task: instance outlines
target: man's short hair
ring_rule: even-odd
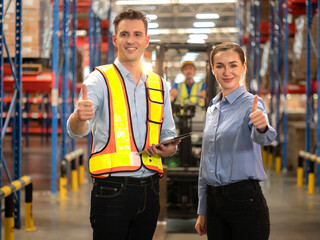
[[[141,20],[144,24],[146,32],[147,35],[148,23],[148,18],[147,18],[145,13],[141,11],[132,9],[128,9],[127,11],[124,11],[118,14],[115,18],[113,22],[115,33],[116,35],[117,33],[119,22],[125,19],[134,20]]]

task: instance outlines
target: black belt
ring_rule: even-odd
[[[261,188],[258,180],[244,180],[242,181],[241,181],[225,185],[217,186],[215,186],[207,185],[207,192],[213,194],[222,192],[226,191],[230,191],[238,189],[244,189],[253,186],[257,189]]]
[[[125,185],[132,185],[139,186],[148,185],[156,182],[159,181],[159,177],[157,173],[153,175],[148,177],[143,178],[129,177],[119,177],[111,176],[104,178],[93,178],[93,183],[98,182],[104,183],[107,182],[117,183],[121,183]]]

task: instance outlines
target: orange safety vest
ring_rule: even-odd
[[[89,170],[92,176],[97,177],[115,172],[132,171],[138,170],[142,164],[148,169],[158,172],[159,176],[163,177],[163,170],[161,157],[157,155],[149,156],[144,151],[140,156],[133,136],[130,109],[127,97],[127,93],[123,79],[117,68],[112,64],[96,67],[102,73],[106,81],[108,87],[110,120],[109,138],[106,143],[105,147],[101,150],[94,153],[92,147],[89,163]],[[159,75],[149,71],[149,76],[146,82],[147,112],[147,119],[146,123],[147,131],[144,147],[144,150],[149,148],[153,143],[158,145],[160,138],[160,134],[163,120],[164,106],[164,97],[163,84]]]

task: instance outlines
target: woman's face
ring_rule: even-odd
[[[213,66],[212,71],[216,78],[216,79],[220,85],[222,91],[223,97],[227,96],[230,93],[239,87],[240,87],[240,83],[242,75],[245,72],[246,64],[245,62],[243,65],[238,54],[238,53],[232,50],[226,50],[228,51],[218,52],[214,57],[213,62]]]

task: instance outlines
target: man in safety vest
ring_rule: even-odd
[[[175,153],[179,141],[165,145],[161,143],[158,147],[155,145],[176,136],[174,123],[171,110],[170,98],[166,82],[155,73],[145,71],[140,58],[149,44],[149,38],[147,34],[148,20],[143,12],[130,9],[117,15],[113,22],[115,30],[113,37],[113,43],[117,50],[118,56],[113,64],[97,67],[85,80],[75,110],[69,118],[67,125],[69,135],[74,138],[80,138],[91,132],[93,136],[91,154],[89,161],[89,170],[93,180],[93,187],[91,195],[91,205],[90,220],[93,231],[93,239],[123,240],[127,239],[144,240],[151,240],[155,230],[160,207],[159,200],[159,179],[163,174],[161,157],[167,157]]]
[[[181,65],[181,70],[185,77],[185,81],[178,84],[176,83],[173,85],[170,91],[170,98],[171,102],[175,101],[180,104],[191,103],[197,104],[197,105],[202,107],[205,106],[206,96],[206,84],[203,82],[195,82],[193,77],[195,76],[196,71],[196,67],[193,61],[186,61]]]

